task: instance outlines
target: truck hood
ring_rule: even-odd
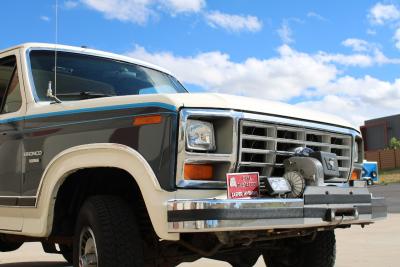
[[[233,95],[209,93],[196,93],[194,94],[181,94],[165,95],[173,106],[174,105],[178,108],[182,107],[193,108],[209,108],[232,109],[240,111],[245,111],[264,114],[281,116],[329,124],[336,125],[357,130],[358,132],[358,128],[341,118],[333,115],[304,108],[296,107],[296,106],[280,102]]]
[[[123,96],[118,96],[106,98],[99,98],[76,101],[64,101],[58,105],[54,105],[35,103],[29,103],[35,108],[29,108],[29,115],[42,114],[48,112],[66,112],[84,109],[90,109],[105,108],[108,106],[121,106],[135,104],[148,105],[158,103],[165,104],[177,110],[181,108],[206,108],[227,109],[272,115],[311,121],[339,126],[354,129],[358,131],[358,129],[346,121],[338,117],[320,112],[298,107],[284,103],[253,98],[223,94],[207,93],[195,93],[193,94],[185,93],[179,94],[156,94]]]

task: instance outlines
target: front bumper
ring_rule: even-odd
[[[387,209],[384,199],[372,197],[367,188],[339,187],[310,187],[306,189],[303,199],[271,199],[267,198],[259,199],[176,199],[168,201],[168,214],[169,232],[175,233],[257,230],[310,228],[315,227],[335,227],[353,224],[368,224],[378,219],[387,218]]]

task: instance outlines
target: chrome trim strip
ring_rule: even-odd
[[[312,228],[336,227],[339,225],[364,224],[368,224],[380,219],[382,217],[374,217],[368,214],[360,214],[357,220],[346,220],[342,222],[335,221],[331,222],[324,221],[319,218],[293,218],[271,219],[236,220],[214,220],[196,221],[174,222],[168,222],[168,231],[171,233],[190,233],[205,232],[228,231],[270,230],[285,229],[295,229]]]
[[[229,110],[201,109],[181,109],[180,114],[178,139],[177,160],[176,185],[179,188],[208,189],[225,189],[226,187],[225,179],[218,181],[185,180],[183,177],[184,167],[184,163],[193,162],[225,162],[229,164],[229,172],[234,172],[236,168],[238,140],[238,131],[239,119],[242,118],[242,113],[237,111]],[[203,117],[206,118],[227,118],[233,120],[232,147],[232,154],[201,153],[187,152],[185,143],[186,133],[186,122],[190,117],[199,118]]]
[[[232,157],[231,154],[206,154],[202,153],[186,152],[186,156],[185,163],[200,162],[204,161],[223,162],[230,162]]]
[[[10,195],[6,196],[0,196],[0,198],[36,198],[36,196],[13,196]]]
[[[205,181],[187,180],[181,179],[180,181],[179,179],[177,186],[178,188],[197,189],[218,189],[218,190],[222,189],[226,189],[226,182],[224,181]]]
[[[303,207],[304,203],[303,199],[281,199],[272,198],[268,199],[193,199],[195,200],[187,199],[179,199],[169,200],[167,206],[169,211],[176,210],[189,210],[212,209],[239,209],[252,208],[250,209],[259,208],[266,208]]]
[[[337,126],[330,125],[322,123],[313,122],[305,121],[301,119],[286,118],[277,116],[265,115],[250,113],[243,113],[243,119],[250,120],[257,120],[263,122],[267,122],[273,123],[298,127],[299,126],[306,128],[325,131],[329,131],[333,133],[337,133],[355,135],[360,135],[358,131],[350,129]]]
[[[36,50],[42,50],[39,48],[27,48],[25,54],[25,58],[27,70],[29,84],[31,89],[31,92],[34,98],[35,103],[40,102],[40,100],[37,94],[36,89],[33,78],[32,69],[31,67],[30,52]],[[52,49],[43,49],[47,51],[50,50]]]

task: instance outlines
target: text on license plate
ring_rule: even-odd
[[[255,172],[249,173],[230,173],[226,174],[227,184],[227,194],[228,198],[232,199],[245,198],[255,198],[259,197],[259,173]]]

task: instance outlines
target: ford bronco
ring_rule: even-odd
[[[336,117],[271,101],[219,94],[190,94],[171,73],[157,66],[127,57],[85,48],[49,44],[29,43],[0,51],[0,252],[16,250],[25,242],[41,242],[45,252],[62,254],[69,263],[79,267],[154,266],[172,266],[206,257],[228,262],[234,266],[252,266],[262,255],[269,267],[284,266],[333,266],[335,259],[335,242],[334,229],[357,225],[364,226],[386,217],[386,206],[383,199],[373,197],[363,182],[353,180],[361,177],[363,146],[359,129]]]

